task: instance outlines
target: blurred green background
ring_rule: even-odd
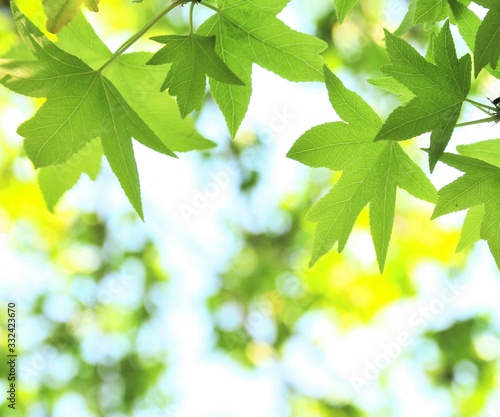
[[[19,375],[18,414],[27,417],[168,417],[359,417],[455,417],[500,417],[500,277],[485,243],[462,253],[455,254],[463,213],[430,222],[432,207],[401,192],[385,274],[379,275],[370,238],[367,210],[362,213],[344,253],[330,252],[311,269],[307,268],[314,226],[304,220],[306,211],[339,178],[325,170],[310,170],[284,157],[294,141],[311,126],[335,119],[323,84],[291,84],[264,70],[254,68],[254,94],[247,118],[235,141],[230,141],[222,117],[208,94],[203,112],[194,115],[199,130],[219,146],[205,153],[182,154],[179,161],[167,160],[141,147],[136,147],[145,203],[145,224],[131,210],[107,165],[95,183],[84,177],[51,214],[46,208],[31,164],[25,155],[16,128],[43,102],[0,91],[0,301],[16,300],[18,313]],[[381,29],[395,30],[409,7],[405,0],[364,0],[339,27],[331,0],[293,0],[280,17],[292,27],[315,35],[328,42],[327,61],[332,70],[385,117],[398,101],[365,82],[386,62]],[[165,5],[165,1],[147,0],[138,5],[126,0],[104,0],[99,14],[87,15],[101,37],[114,49]],[[6,53],[19,42],[5,1],[0,11],[0,54]],[[166,17],[149,35],[187,32],[186,7]],[[21,9],[42,29],[46,21],[39,0],[18,0]],[[414,27],[405,37],[422,51],[433,27]],[[491,138],[493,130],[489,125],[483,131],[462,129],[456,145],[478,137]],[[482,98],[499,85],[486,77],[476,82],[474,94]],[[440,166],[431,178],[439,188],[458,174]],[[419,149],[428,139],[406,142],[405,150],[426,165]],[[152,50],[158,46],[145,38],[133,48]],[[0,374],[0,392],[7,391],[6,371]],[[1,415],[8,415],[4,396],[0,396]],[[201,22],[209,13],[201,7],[196,17]],[[0,353],[5,359],[7,342],[0,343]],[[0,340],[7,340],[5,325],[0,330]]]

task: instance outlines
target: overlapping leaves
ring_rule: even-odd
[[[401,35],[408,30],[415,24],[426,23],[432,24],[443,20],[448,17],[458,24],[462,36],[474,54],[474,70],[476,78],[481,70],[486,67],[496,70],[500,57],[500,3],[495,0],[477,0],[473,2],[489,10],[483,20],[476,16],[472,10],[467,7],[472,2],[468,0],[412,0],[408,13],[401,25],[395,34]]]
[[[500,269],[500,140],[496,139],[465,146],[459,146],[458,150],[461,155],[447,154],[443,155],[442,161],[447,164],[465,173],[465,174],[439,191],[439,198],[433,216],[435,218],[454,212],[469,209],[463,228],[458,250],[463,249],[481,239],[486,240],[497,264]]]
[[[395,211],[396,191],[399,186],[417,197],[427,201],[435,202],[436,196],[434,188],[420,168],[410,159],[397,142],[373,142],[382,124],[380,118],[364,100],[353,92],[345,88],[341,81],[325,67],[325,76],[331,104],[343,121],[324,124],[311,129],[298,139],[288,154],[289,157],[312,167],[326,167],[330,169],[343,171],[342,176],[329,193],[312,208],[308,215],[308,219],[317,223],[313,247],[312,264],[331,249],[337,242],[339,251],[343,250],[356,220],[362,209],[368,204],[370,205],[370,227],[380,269],[383,270],[391,235]]]
[[[216,14],[208,19],[198,30],[197,34],[204,36],[216,36],[216,52],[244,84],[244,86],[226,84],[212,78],[210,82],[212,96],[224,114],[231,136],[235,135],[247,111],[252,91],[251,75],[253,62],[291,81],[322,81],[323,58],[319,55],[327,46],[324,42],[312,36],[294,31],[275,16],[288,4],[290,0],[216,0],[216,7],[206,2],[201,3],[214,10]]]
[[[36,59],[31,61],[0,60],[0,76],[1,83],[15,92],[34,97],[43,97],[48,99],[34,117],[21,125],[18,130],[19,134],[25,138],[25,151],[37,168],[65,163],[96,137],[100,138],[104,152],[113,170],[136,211],[142,216],[142,209],[139,180],[132,145],[132,136],[141,143],[157,151],[172,156],[176,156],[137,114],[131,107],[110,80],[77,57],[64,51],[48,40],[19,10],[13,2],[12,9],[18,31],[23,41]]]
[[[482,68],[489,64],[491,68],[496,69],[500,56],[500,2],[496,1],[484,1],[483,6],[489,8],[489,10],[478,29],[475,40],[474,55],[475,75],[477,76]]]
[[[168,89],[171,96],[177,96],[179,107],[182,117],[187,116],[190,112],[201,109],[205,92],[207,75],[220,82],[230,84],[243,86],[244,82],[237,77],[218,56],[215,51],[215,37],[207,37],[191,34],[187,36],[172,35],[156,37],[152,39],[166,45],[155,54],[148,63],[149,65],[173,64],[161,88],[162,91]]]
[[[447,22],[435,40],[433,47],[433,63],[422,57],[410,44],[386,31],[386,45],[390,63],[382,68],[383,72],[392,77],[408,88],[416,96],[407,104],[394,110],[389,116],[375,140],[402,140],[409,139],[427,132],[432,132],[429,156],[431,171],[443,153],[450,139],[460,114],[462,105],[470,89],[471,67],[470,55],[466,55],[459,60],[456,55],[454,42]]]

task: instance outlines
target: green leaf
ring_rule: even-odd
[[[465,174],[438,191],[439,199],[431,218],[436,218],[449,213],[477,207],[484,206],[484,217],[481,223],[480,232],[480,238],[487,241],[495,261],[500,269],[500,168],[480,160],[460,155],[444,154],[442,158],[443,162],[465,173]],[[480,214],[480,209],[476,209],[470,216],[466,229],[464,225],[464,234],[463,243],[459,246],[464,248],[466,243],[472,242],[477,236],[474,231]]]
[[[154,37],[153,40],[167,45],[161,49],[147,62],[151,65],[173,63],[162,86],[161,91],[168,89],[171,96],[177,97],[179,108],[183,118],[194,110],[200,110],[202,106],[206,88],[206,79],[207,75],[224,83],[240,85],[245,85],[226,65],[215,52],[215,37],[206,37],[193,34],[187,36],[174,35]]]
[[[468,145],[463,145],[457,146],[458,152],[462,155],[481,160],[495,166],[500,168],[500,139],[494,139],[492,140],[483,141]]]
[[[39,185],[45,200],[50,211],[53,211],[55,206],[62,196],[77,183],[82,174],[86,174],[93,180],[95,180],[100,170],[101,163],[103,152],[99,139],[94,139],[78,152],[63,164],[40,168],[38,177]]]
[[[432,132],[429,156],[431,172],[448,144],[460,113],[462,105],[470,89],[471,60],[469,54],[457,60],[453,39],[447,21],[436,38],[433,47],[434,63],[428,61],[406,42],[386,31],[386,43],[390,64],[381,68],[384,73],[396,79],[414,93],[416,97],[403,107],[399,107],[391,113],[378,134],[375,140],[406,140],[427,132]]]
[[[345,88],[341,81],[325,67],[325,77],[331,104],[343,121],[324,124],[313,128],[300,137],[289,152],[287,156],[312,167],[325,167],[335,170],[343,170],[342,176],[329,193],[312,208],[308,215],[309,220],[318,223],[315,234],[311,264],[313,264],[337,242],[339,251],[343,250],[357,218],[362,209],[368,204],[370,205],[370,227],[380,270],[383,270],[393,225],[397,187],[402,188],[418,198],[433,202],[437,197],[435,189],[422,171],[406,154],[397,142],[374,142],[373,140],[382,125],[380,118],[360,96]]]
[[[482,68],[489,64],[495,70],[500,56],[500,3],[496,2],[489,10],[478,29],[475,41],[474,54],[474,64],[476,78]]]
[[[481,25],[481,19],[465,6],[455,0],[448,0],[451,9],[458,26],[459,31],[462,37],[471,51],[475,51],[476,35]],[[494,70],[489,66],[485,67],[489,73],[500,79],[500,70]]]
[[[484,213],[484,219],[481,225],[481,230],[480,232],[481,238],[487,241],[491,252],[496,262],[499,269],[500,269],[500,198],[497,193],[497,196],[489,200],[485,204]]]
[[[496,0],[474,0],[475,3],[485,8],[490,8],[495,7],[496,4]]]
[[[79,58],[96,71],[111,58],[112,54],[108,47],[105,45],[81,12],[79,12],[73,21],[62,30],[57,36],[57,47]]]
[[[395,79],[391,77],[382,77],[373,79],[366,80],[371,84],[385,90],[398,97],[398,98],[402,104],[407,104],[416,96],[406,86],[399,82]]]
[[[457,253],[471,246],[481,239],[480,230],[481,232],[481,225],[484,219],[484,205],[479,205],[473,207],[469,209],[465,218],[462,230],[458,244],[456,249]]]
[[[215,144],[198,133],[191,118],[181,118],[176,101],[170,96],[157,90],[164,78],[166,68],[162,66],[153,66],[147,65],[153,54],[143,52],[122,55],[114,65],[109,68],[107,75],[130,105],[167,147],[173,151],[184,152],[195,150],[203,150],[213,148]]]
[[[37,60],[27,61],[0,60],[0,82],[17,93],[35,97],[44,97],[48,99],[34,117],[21,125],[18,130],[19,134],[25,138],[25,149],[36,168],[61,164],[67,161],[93,139],[100,136],[104,153],[127,196],[138,213],[142,218],[142,207],[138,174],[132,146],[132,136],[141,143],[157,151],[171,156],[175,156],[134,111],[112,83],[98,71],[94,70],[80,59],[60,49],[46,38],[12,3],[12,9],[19,34]]]
[[[414,16],[414,23],[417,24],[428,22],[434,22],[442,20],[443,10],[447,0],[418,0],[416,6]]]
[[[457,169],[466,173],[466,174],[450,184],[441,189],[438,193],[439,199],[433,214],[433,219],[446,214],[463,210],[483,203],[494,196],[499,192],[495,183],[500,177],[500,169],[477,159],[451,154],[444,154],[442,160],[445,163]]]
[[[217,0],[217,8],[208,3],[200,3],[215,10],[216,14],[210,18],[198,29],[197,34],[205,36],[216,36],[216,52],[222,59],[245,84],[246,86],[228,85],[211,78],[210,83],[212,96],[223,113],[232,137],[234,137],[247,111],[252,91],[251,76],[253,62],[291,81],[322,81],[322,68],[324,61],[320,53],[326,49],[326,43],[312,36],[294,31],[275,16],[288,4],[289,0],[270,1],[266,0]]]
[[[474,50],[474,46],[475,42],[476,34],[482,21],[473,12],[462,4],[455,0],[447,0],[451,8],[453,15],[457,22],[459,31],[462,37],[471,51]]]
[[[162,66],[150,66],[146,64],[153,54],[143,52],[122,55],[111,65],[106,68],[105,72],[106,76],[117,88],[132,108],[170,150],[181,152],[196,150],[202,150],[211,148],[216,145],[202,136],[197,132],[191,118],[181,119],[177,105],[176,100],[169,95],[159,92],[159,87],[163,81],[166,68]],[[73,22],[64,28],[58,36],[58,47],[77,56],[97,71],[112,55],[107,47],[96,34],[93,29],[80,12]]]
[[[358,1],[359,0],[335,0],[335,8],[337,17],[340,24],[342,24],[345,18],[349,12],[354,6]]]

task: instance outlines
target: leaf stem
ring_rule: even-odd
[[[150,20],[136,33],[120,46],[116,52],[111,56],[111,58],[98,69],[97,72],[101,72],[109,65],[121,55],[130,47],[136,42],[163,17],[175,8],[181,5],[188,3],[193,0],[178,0],[173,3],[160,12]]]
[[[464,100],[472,104],[476,107],[484,112],[485,110],[483,109],[486,109],[495,112],[496,114],[499,110],[498,108],[483,104],[470,99],[466,99]]]
[[[474,121],[466,122],[455,125],[455,127],[460,127],[478,124],[492,122],[499,122],[500,120],[500,115],[495,115],[493,116],[488,118],[476,120]]]
[[[220,9],[215,6],[205,2],[201,2],[200,4],[217,12],[221,11],[220,10]]]
[[[194,9],[196,2],[196,0],[193,0],[190,7],[189,24],[189,29],[190,27],[189,34],[192,35],[194,26],[193,21]]]

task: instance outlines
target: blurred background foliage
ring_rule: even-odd
[[[8,249],[2,248],[2,300],[16,295],[20,317],[19,346],[21,357],[18,415],[33,417],[52,416],[247,416],[333,417],[386,416],[500,416],[499,386],[500,330],[499,311],[487,296],[498,297],[498,275],[483,246],[455,254],[460,222],[428,221],[433,208],[401,192],[386,271],[379,276],[370,239],[367,209],[362,214],[344,253],[330,252],[311,269],[307,268],[314,226],[304,220],[307,210],[339,176],[307,169],[295,191],[274,195],[272,215],[265,215],[258,224],[241,220],[246,212],[259,217],[268,174],[270,144],[259,135],[259,127],[242,129],[234,142],[219,137],[219,148],[187,160],[203,178],[211,167],[231,161],[238,167],[237,185],[229,193],[234,202],[232,215],[223,214],[215,230],[227,236],[228,247],[219,247],[219,260],[198,261],[196,244],[184,242],[187,233],[169,225],[158,235],[161,225],[142,223],[125,206],[107,206],[99,196],[109,192],[109,175],[104,172],[94,186],[85,177],[52,214],[46,208],[31,167],[14,129],[42,103],[19,97],[2,88],[0,95],[0,231],[8,236]],[[379,75],[379,67],[386,62],[381,28],[397,29],[409,5],[406,1],[361,0],[342,26],[338,25],[332,0],[292,1],[293,12],[304,20],[303,28],[328,42],[327,60],[331,68],[347,78],[347,83],[386,115],[397,102],[365,82]],[[162,7],[166,1],[105,0],[98,15],[87,15],[98,31],[111,47],[116,47]],[[6,2],[0,4],[0,54],[5,54],[19,43]],[[158,24],[150,35],[187,32],[184,9]],[[40,1],[18,0],[23,11],[42,29],[45,23]],[[266,397],[252,384],[241,393],[239,380],[251,380],[256,374],[279,387]],[[423,51],[432,28],[417,26],[405,36]],[[440,291],[458,282],[463,287],[456,301],[444,302]],[[176,245],[184,249],[191,270],[175,267]],[[202,130],[214,107],[208,95],[205,111],[194,116]],[[246,398],[250,403],[224,407],[217,401],[231,402],[231,396]],[[205,364],[216,364],[208,384],[203,379]],[[401,332],[409,333],[409,343],[394,345]],[[5,393],[7,385],[5,372],[1,372],[0,387]],[[480,95],[486,81],[479,81],[474,90]],[[406,150],[417,156],[417,145],[408,144]],[[202,280],[196,281],[188,271],[197,270]],[[389,357],[390,364],[376,365],[381,357]],[[154,48],[146,39],[137,48]],[[1,343],[0,354],[5,357],[5,343]],[[393,345],[392,357],[384,346]],[[203,244],[211,246],[211,234]],[[7,339],[2,326],[0,339]]]

